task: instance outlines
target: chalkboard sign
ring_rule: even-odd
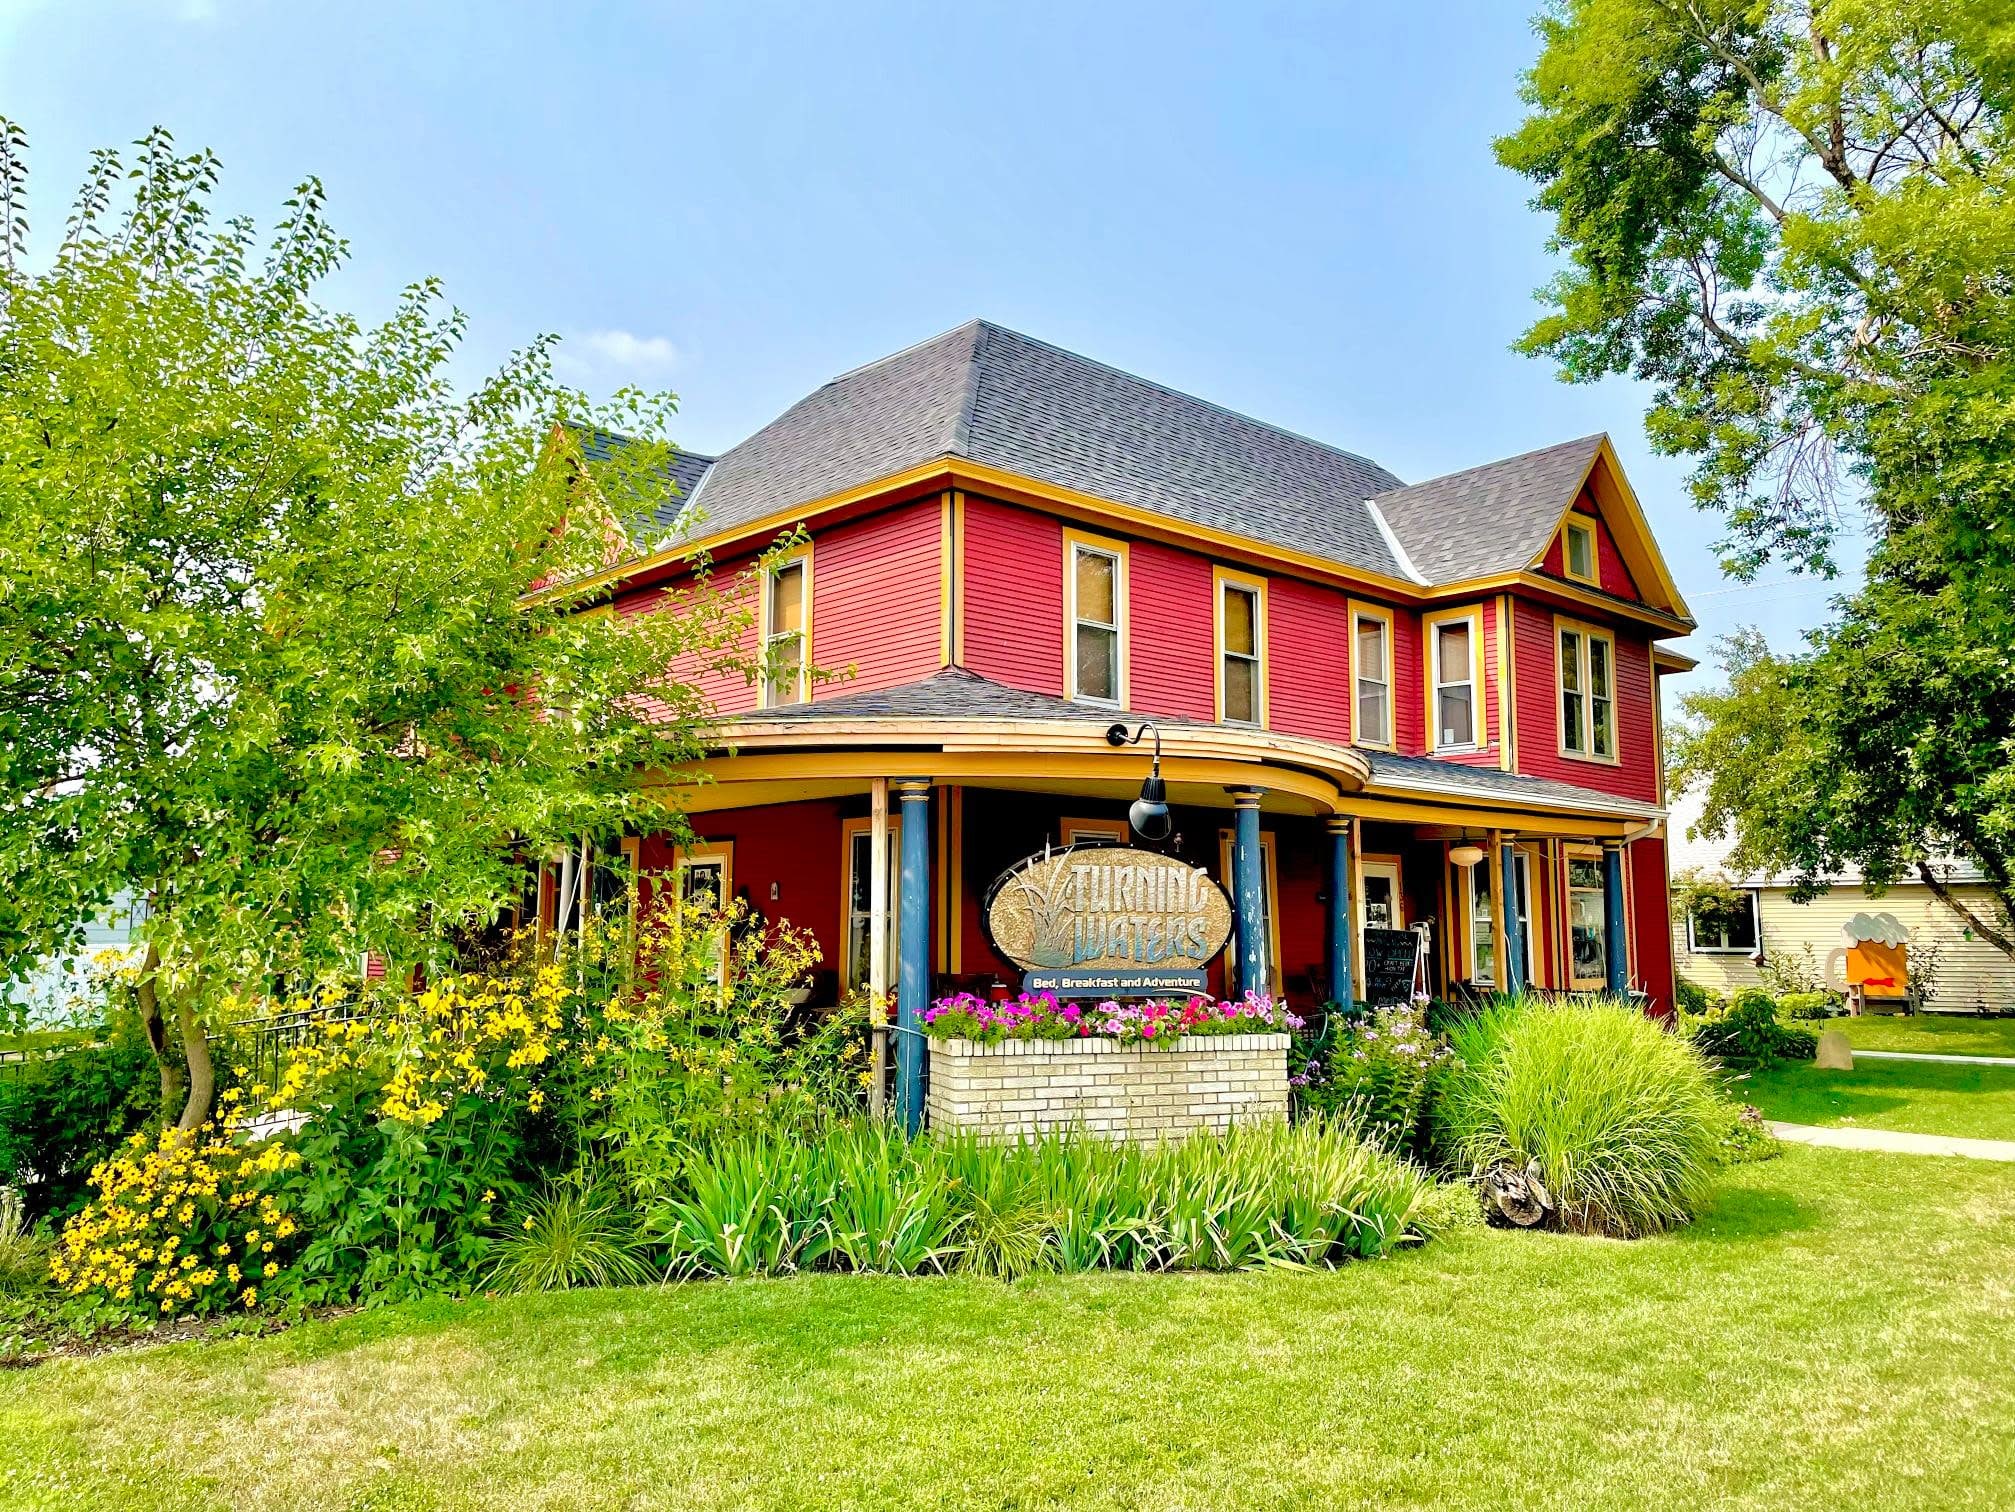
[[[1409,1002],[1412,994],[1418,937],[1414,931],[1367,928],[1363,932],[1364,957],[1360,995],[1362,1000],[1379,1007]]]

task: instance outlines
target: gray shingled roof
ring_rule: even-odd
[[[1130,724],[1145,717],[1170,728],[1199,725],[1198,721],[1093,707],[1011,687],[954,666],[920,680],[891,688],[840,693],[815,702],[721,716],[732,723],[798,724],[855,719],[996,719],[1041,721],[1074,720],[1105,727],[1120,719]],[[1355,748],[1370,763],[1374,783],[1387,782],[1404,787],[1430,783],[1440,789],[1490,798],[1525,799],[1554,806],[1645,807],[1611,795],[1556,781],[1422,757],[1411,757]]]
[[[1391,576],[1403,575],[1363,502],[1369,495],[1399,487],[1399,478],[1366,459],[1237,414],[985,321],[975,321],[834,379],[719,458],[706,479],[700,528],[712,535],[939,458],[961,457],[1203,527],[1219,529]]]
[[[631,524],[631,535],[661,535],[673,527],[699,487],[702,479],[717,459],[698,453],[674,449],[667,473],[673,486],[656,500],[646,517]],[[607,461],[630,442],[630,438],[617,433],[585,427],[576,427],[582,455],[590,462]]]
[[[1543,552],[1604,438],[1595,434],[1372,496],[1419,575],[1432,584],[1452,583],[1498,571],[1525,567]]]

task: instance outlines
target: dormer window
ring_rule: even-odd
[[[1125,546],[1121,543],[1067,533],[1066,538],[1066,662],[1067,696],[1078,701],[1125,706],[1125,667]]]
[[[1460,616],[1429,621],[1428,636],[1430,747],[1434,751],[1473,750],[1480,744],[1479,665],[1480,638],[1475,611],[1464,611]]]
[[[1585,520],[1570,517],[1564,528],[1564,563],[1567,577],[1593,585],[1599,582],[1597,563],[1595,530],[1592,524]]]

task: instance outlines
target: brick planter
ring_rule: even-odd
[[[1234,1124],[1285,1118],[1288,1105],[1285,1033],[1189,1036],[1162,1048],[1125,1044],[1102,1038],[1006,1041],[985,1045],[961,1039],[931,1040],[927,1120],[932,1129],[1008,1137],[1079,1127],[1108,1138],[1149,1142],[1181,1137],[1197,1130],[1224,1131]]]

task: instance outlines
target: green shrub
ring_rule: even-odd
[[[610,1190],[585,1172],[551,1185],[525,1203],[497,1243],[487,1285],[512,1292],[551,1291],[636,1283],[651,1279],[655,1273],[629,1219]]]
[[[1782,1152],[1781,1142],[1771,1132],[1757,1107],[1724,1101],[1723,1108],[1724,1123],[1720,1144],[1721,1158],[1724,1164],[1735,1165],[1770,1159]]]
[[[1364,1019],[1326,1023],[1322,1045],[1312,1046],[1293,1080],[1297,1108],[1343,1120],[1380,1146],[1403,1155],[1424,1151],[1430,1086],[1437,1066],[1447,1057],[1440,1038],[1428,1031],[1421,1010],[1404,1006],[1382,1009]]]
[[[0,1297],[29,1295],[45,1291],[50,1285],[50,1261],[54,1246],[47,1233],[30,1225],[21,1193],[13,1187],[0,1186]]]
[[[0,1079],[0,1184],[17,1186],[29,1215],[60,1220],[84,1205],[88,1197],[87,1177],[94,1164],[155,1119],[160,1110],[160,1076],[151,1052],[135,1026],[106,1027],[95,1042],[38,1060]]]
[[[1688,1029],[1692,1043],[1703,1053],[1720,1059],[1768,1064],[1777,1060],[1811,1060],[1816,1053],[1817,1038],[1809,1029],[1781,1024],[1776,1017],[1776,1004],[1769,992],[1756,986],[1738,990],[1725,1011],[1693,1022]]]
[[[1434,1112],[1436,1142],[1449,1163],[1480,1176],[1503,1165],[1536,1171],[1556,1202],[1559,1218],[1569,1228],[1630,1238],[1690,1220],[1717,1169],[1725,1119],[1709,1066],[1693,1047],[1624,1004],[1608,1001],[1548,1002],[1526,999],[1494,1003],[1451,1031],[1453,1060],[1441,1083]]]
[[[1682,976],[1675,976],[1675,1000],[1679,1014],[1695,1017],[1703,1016],[1721,1009],[1725,1005],[1722,996]]]
[[[1821,1020],[1840,1015],[1844,1010],[1837,997],[1829,991],[1785,993],[1776,999],[1776,1011],[1781,1018],[1793,1020]]]

